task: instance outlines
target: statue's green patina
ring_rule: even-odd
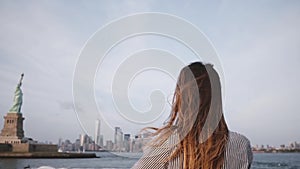
[[[9,112],[14,113],[21,113],[21,108],[23,100],[23,94],[21,89],[22,81],[24,76],[24,72],[23,74],[22,72],[20,80],[16,88],[15,92],[13,105],[9,111]]]

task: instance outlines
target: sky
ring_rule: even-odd
[[[0,6],[0,116],[4,116],[12,105],[14,91],[21,73],[25,74],[22,87],[24,97],[22,112],[25,119],[24,123],[25,135],[36,140],[57,142],[59,138],[74,140],[82,133],[86,132],[92,136],[95,121],[91,120],[85,123],[84,118],[90,116],[88,110],[78,110],[79,106],[73,103],[73,80],[80,56],[87,42],[107,25],[121,18],[139,13],[150,12],[169,14],[183,19],[194,25],[210,40],[218,54],[223,77],[222,84],[224,103],[224,114],[230,130],[239,132],[248,137],[252,145],[268,144],[277,146],[281,144],[288,144],[293,141],[300,141],[299,128],[300,114],[297,103],[300,99],[300,47],[300,2],[295,0],[283,1],[276,0],[254,1],[241,1],[221,0],[212,2],[202,1],[92,1],[45,1],[17,1],[1,0]],[[108,124],[112,129],[103,127],[103,132],[113,132],[113,127],[120,126],[124,132],[134,133],[144,126],[154,125],[158,126],[165,121],[168,115],[171,100],[180,66],[171,75],[159,69],[149,69],[138,72],[132,78],[128,88],[129,102],[134,109],[140,112],[147,112],[153,106],[150,100],[153,90],[160,90],[164,96],[164,111],[154,117],[150,123],[137,124],[125,115],[119,114],[113,99],[112,88],[116,75],[126,75],[126,71],[118,71],[129,58],[135,54],[142,54],[143,50],[154,49],[164,50],[176,56],[169,64],[175,64],[177,59],[186,64],[198,60],[190,50],[174,39],[157,35],[149,35],[145,34],[125,39],[109,51],[101,63],[97,63],[97,70],[94,76],[94,93],[98,110],[104,119],[100,124]],[[137,59],[127,63],[133,67],[146,61]],[[165,61],[159,58],[155,63]],[[146,58],[150,63],[154,58]],[[119,27],[120,33],[125,29]],[[133,28],[139,25],[129,25]],[[4,121],[0,121],[1,128]]]

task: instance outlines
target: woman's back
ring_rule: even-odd
[[[229,132],[229,135],[225,151],[225,158],[224,162],[223,169],[246,169],[250,168],[253,156],[251,148],[250,141],[244,136],[238,133],[234,132]],[[168,169],[177,169],[182,168],[182,164],[180,164],[180,160],[178,159],[181,157],[177,157],[168,164]]]
[[[179,161],[181,161],[182,156],[179,156],[168,162],[163,160],[167,158],[171,155],[174,143],[178,142],[178,136],[172,135],[169,139],[160,146],[155,148],[150,146],[145,148],[144,156],[131,168],[136,169],[143,169],[148,168],[145,166],[150,166],[151,169],[183,169],[183,164]],[[250,143],[248,139],[244,136],[238,133],[234,132],[229,132],[229,136],[225,150],[225,158],[224,160],[223,169],[250,169],[252,160],[253,157]]]

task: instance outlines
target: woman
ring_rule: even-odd
[[[223,115],[222,106],[220,78],[212,65],[207,64],[205,65],[200,62],[195,62],[183,68],[180,73],[177,83],[172,105],[172,110],[169,119],[162,128],[145,128],[155,130],[152,141],[148,144],[144,150],[144,154],[140,160],[133,166],[133,169],[157,168],[182,169],[249,169],[252,161],[252,153],[249,140],[245,137],[237,133],[229,131]]]

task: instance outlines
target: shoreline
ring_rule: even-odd
[[[1,152],[0,154],[0,158],[98,158],[95,153],[75,153],[57,152]]]
[[[300,150],[252,150],[253,153],[300,153]]]

